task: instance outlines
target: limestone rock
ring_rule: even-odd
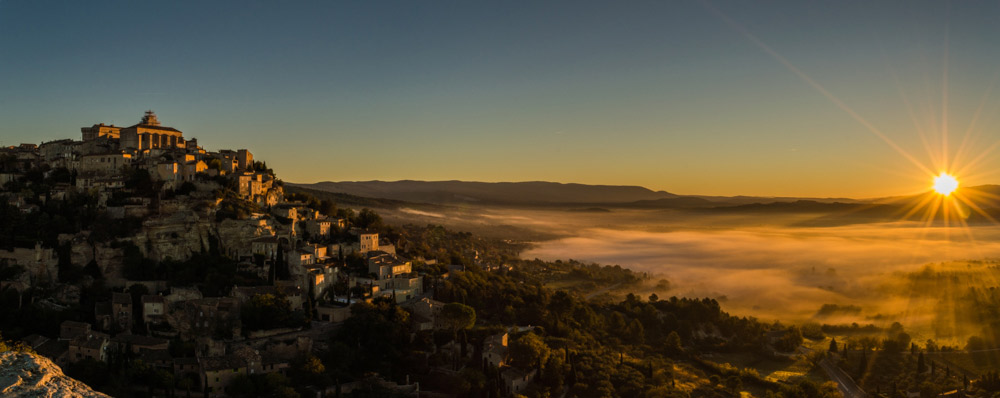
[[[45,398],[68,397],[95,398],[108,398],[106,394],[94,391],[88,386],[83,383],[65,375],[60,367],[56,365],[46,358],[36,354],[12,351],[0,353],[0,396],[14,398]]]

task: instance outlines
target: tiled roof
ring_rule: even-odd
[[[166,127],[157,125],[141,124],[142,123],[126,127],[130,129],[135,128],[142,128],[154,130],[160,130],[167,131],[176,132],[180,133],[180,131],[176,129],[170,127]]]

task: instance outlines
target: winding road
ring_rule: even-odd
[[[829,355],[821,361],[820,365],[831,379],[832,380],[837,383],[839,389],[845,398],[867,398],[868,394],[861,389],[854,381],[853,379],[842,370],[831,362]]]

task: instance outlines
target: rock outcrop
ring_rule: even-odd
[[[0,396],[12,398],[72,397],[91,398],[109,398],[106,394],[94,391],[88,386],[83,383],[65,375],[59,367],[43,356],[23,352],[10,351],[0,353]]]

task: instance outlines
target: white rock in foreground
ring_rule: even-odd
[[[61,368],[43,356],[28,353],[9,351],[0,353],[0,396],[16,398],[29,397],[55,397],[109,398],[106,394],[93,391],[90,387],[81,382],[67,376],[62,372]]]

